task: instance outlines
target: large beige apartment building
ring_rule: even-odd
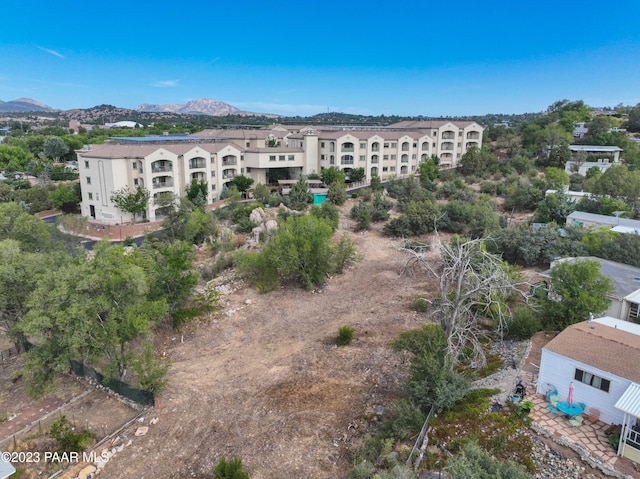
[[[253,178],[256,183],[272,184],[279,179],[295,179],[334,166],[344,170],[346,175],[354,168],[364,168],[367,180],[375,176],[385,179],[404,176],[415,172],[419,164],[433,155],[438,156],[442,168],[456,167],[462,155],[472,146],[482,146],[483,127],[472,121],[405,121],[384,127],[277,126],[263,129],[207,130],[189,136],[163,137],[120,138],[103,145],[87,145],[77,152],[82,194],[82,214],[93,221],[110,224],[132,221],[131,215],[118,209],[111,200],[112,193],[127,186],[133,192],[137,186],[146,188],[152,195],[144,217],[151,221],[157,220],[157,196],[167,192],[177,196],[184,196],[186,187],[194,180],[208,182],[208,203],[215,202],[234,177],[241,174]]]

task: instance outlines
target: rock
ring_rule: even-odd
[[[89,465],[84,468],[80,471],[78,475],[78,479],[91,479],[89,478],[93,477],[94,472],[98,469],[93,465]]]
[[[137,437],[146,435],[149,429],[149,427],[147,426],[142,426],[138,428],[137,429],[134,435]]]
[[[154,425],[158,423],[159,422],[159,418],[157,417],[150,419],[150,425]]]

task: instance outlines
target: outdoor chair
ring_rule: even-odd
[[[572,426],[577,427],[581,426],[583,421],[583,416],[579,415],[577,415],[570,419],[569,418],[569,422]]]
[[[586,411],[586,404],[581,402],[579,403],[577,403],[581,408],[583,412]]]
[[[558,396],[555,394],[551,394],[548,399],[550,403],[553,407],[556,407],[558,400]]]
[[[600,414],[600,410],[592,407],[588,409],[587,414],[587,418],[592,422],[596,422],[599,420]]]
[[[555,389],[547,391],[546,396],[546,398],[549,402],[552,395],[557,397],[558,393],[557,389]]]
[[[548,407],[549,411],[553,414],[559,414],[559,410],[556,408],[550,403],[549,402]]]

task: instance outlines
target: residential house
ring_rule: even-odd
[[[544,394],[550,389],[556,389],[561,400],[565,400],[572,382],[574,387],[573,402],[586,404],[586,414],[597,417],[606,424],[623,424],[623,442],[618,453],[640,463],[640,434],[633,429],[640,416],[640,370],[637,366],[637,359],[640,355],[640,325],[609,317],[603,317],[590,321],[586,321],[572,325],[561,332],[542,349],[537,388],[537,392]]]
[[[575,211],[567,216],[566,225],[582,226],[586,228],[604,227],[616,232],[631,234],[640,234],[640,221],[616,216],[601,215],[597,214],[579,211]]]

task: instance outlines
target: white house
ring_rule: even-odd
[[[609,317],[604,317],[571,325],[556,336],[542,350],[537,392],[545,394],[550,384],[558,391],[560,400],[566,400],[571,382],[574,386],[574,403],[585,403],[587,413],[593,413],[597,410],[600,420],[607,424],[625,424],[625,433],[632,436],[620,453],[637,461],[640,457],[640,450],[635,450],[632,443],[640,438],[634,435],[630,428],[640,417],[640,370],[637,366],[637,360],[640,356],[640,325]]]

